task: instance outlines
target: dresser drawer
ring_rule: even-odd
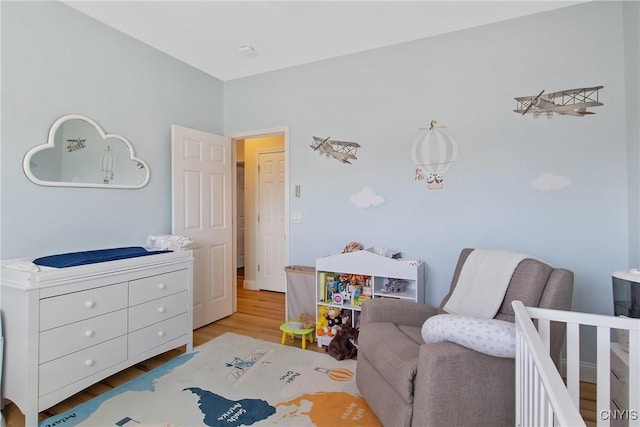
[[[112,339],[127,334],[127,309],[122,309],[117,311],[60,327],[48,330],[40,333],[39,360],[40,364],[44,363],[57,358]]]
[[[43,331],[122,309],[127,307],[127,283],[121,283],[110,285],[78,292],[47,298],[40,300],[40,331]]]
[[[157,299],[129,308],[129,331],[134,331],[170,318],[183,313],[187,312],[188,308],[187,292],[183,291],[166,297]]]
[[[617,371],[612,371],[610,377],[610,394],[611,398],[615,400],[618,404],[624,406],[620,409],[628,409],[628,388],[629,386],[627,380],[620,380],[620,377],[617,373]]]
[[[611,351],[610,355],[610,391],[611,399],[615,401],[621,407],[617,409],[628,409],[628,390],[629,386],[628,373],[628,365],[617,355],[615,351]],[[616,409],[614,405],[611,409]]]
[[[610,407],[612,411],[609,418],[610,423],[610,427],[628,427],[629,423],[629,417],[628,412],[623,412],[628,405],[623,404],[616,399],[612,397],[610,401]]]
[[[43,396],[60,388],[73,383],[122,362],[127,361],[127,336],[123,336],[60,358],[50,361],[39,366],[39,396]]]
[[[162,345],[181,336],[183,336],[188,332],[187,323],[187,314],[185,313],[180,315],[152,325],[134,332],[130,332],[128,336],[129,351],[130,357],[144,353],[154,348]]]
[[[188,282],[189,274],[188,270],[179,270],[167,273],[148,277],[131,281],[129,288],[129,305],[135,305],[155,299],[163,297],[179,292],[188,290]]]
[[[626,377],[620,374],[620,371],[615,370],[611,369],[610,384],[611,382],[611,399],[615,398],[617,402],[626,405],[629,400],[629,384]],[[621,409],[628,409],[625,405],[625,407]]]

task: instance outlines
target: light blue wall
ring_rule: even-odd
[[[1,236],[0,246],[2,259],[108,247],[143,244],[149,234],[171,232],[170,125],[176,124],[217,133],[223,133],[223,82],[104,25],[58,2],[2,2],[1,4],[2,27]],[[94,119],[108,132],[122,135],[134,145],[137,155],[150,164],[151,180],[145,188],[138,190],[94,189],[40,187],[30,182],[21,170],[22,158],[31,147],[46,142],[49,128],[57,118],[66,114],[82,114]]]
[[[640,263],[637,252],[631,258],[630,248],[638,246],[637,219],[630,220],[630,204],[637,204],[637,174],[629,169],[638,167],[638,140],[626,134],[638,126],[638,115],[627,114],[627,100],[625,54],[630,42],[637,49],[638,41],[625,40],[624,24],[638,26],[638,20],[623,20],[623,3],[590,2],[582,5],[469,30],[231,81],[225,83],[225,133],[290,126],[290,186],[301,185],[301,198],[290,193],[290,210],[303,212],[304,223],[291,225],[290,248],[291,264],[313,264],[316,257],[340,252],[346,243],[355,240],[369,246],[388,246],[425,260],[429,269],[426,295],[429,303],[438,303],[446,293],[459,251],[465,247],[506,248],[524,252],[575,272],[574,310],[601,313],[612,313],[611,272]],[[458,142],[458,161],[449,169],[443,190],[427,190],[424,183],[414,181],[411,148],[419,130],[436,118]],[[537,120],[514,113],[514,96],[603,84],[600,99],[605,105],[592,110],[598,114],[583,118],[564,116]],[[309,148],[313,135],[361,143],[358,158],[351,166],[320,157]],[[532,188],[532,181],[545,172],[570,178],[571,185],[558,190],[542,191]],[[386,200],[383,204],[366,209],[354,207],[349,198],[368,185]],[[630,236],[630,223],[637,232]],[[628,159],[630,149],[637,157]]]
[[[426,260],[428,266],[427,301],[436,304],[445,294],[458,253],[462,247],[497,247],[523,251],[576,272],[574,310],[611,313],[611,271],[640,265],[640,205],[638,119],[638,5],[631,2],[595,2],[474,29],[223,83],[56,2],[0,2],[2,30],[2,90],[0,259],[142,243],[148,234],[170,232],[170,125],[174,123],[218,133],[232,133],[286,126],[290,128],[290,184],[301,186],[302,198],[290,194],[291,210],[304,212],[304,223],[291,225],[290,250],[292,264],[313,264],[318,256],[340,252],[346,243],[355,239],[369,246],[386,246]],[[149,185],[139,191],[40,187],[29,182],[20,168],[26,150],[45,141],[49,127],[61,114],[82,113],[99,122],[106,131],[123,135],[132,142],[138,155],[149,163],[152,176]],[[458,160],[448,171],[444,190],[427,190],[423,182],[415,182],[410,151],[419,129],[437,118],[459,142]],[[604,85],[596,115],[583,118],[561,117],[533,119],[515,114],[513,97],[590,85]],[[362,143],[353,166],[318,157],[309,147],[314,135]],[[534,190],[531,182],[545,172],[571,178],[571,185],[556,191]],[[386,200],[383,204],[366,209],[356,208],[348,199],[368,185]]]
[[[626,85],[627,134],[628,148],[629,215],[629,234],[630,238],[629,253],[630,266],[640,266],[640,128],[639,124],[640,112],[640,2],[634,1],[625,1],[623,10],[624,18],[625,55]]]

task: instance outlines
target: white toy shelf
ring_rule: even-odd
[[[400,253],[381,248],[372,247],[362,250],[323,257],[316,259],[316,321],[320,320],[320,312],[323,308],[332,307],[340,307],[344,316],[349,316],[351,327],[356,327],[361,309],[360,302],[365,299],[382,298],[392,298],[403,299],[423,303],[426,274],[425,263],[419,259],[403,257]],[[341,275],[353,275],[364,276],[364,283],[360,283],[361,298],[357,301],[351,296],[344,300],[339,297],[334,300],[332,290],[343,291],[339,288],[345,284],[339,280]],[[326,345],[331,341],[331,337],[323,335],[316,337],[319,346]],[[399,254],[396,258],[391,256],[395,253]],[[335,290],[335,282],[340,282]]]

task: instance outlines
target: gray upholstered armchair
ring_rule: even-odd
[[[455,289],[464,264],[473,249],[464,249],[460,254],[449,292],[438,308],[412,302],[388,298],[374,299],[363,303],[360,320],[359,347],[356,379],[358,387],[367,403],[384,425],[389,427],[404,426],[428,427],[439,426],[513,426],[515,422],[515,367],[513,358],[496,357],[475,351],[451,342],[424,343],[421,328],[426,319],[434,315],[447,313],[443,309]],[[524,305],[566,310],[570,309],[573,289],[573,272],[553,267],[534,259],[523,259],[515,268],[502,302],[495,319],[514,321],[511,300],[520,299]],[[557,365],[564,338],[564,329],[552,327],[551,354]]]

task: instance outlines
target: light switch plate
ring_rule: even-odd
[[[291,222],[294,223],[302,223],[303,221],[303,213],[300,211],[293,211],[291,215]]]

